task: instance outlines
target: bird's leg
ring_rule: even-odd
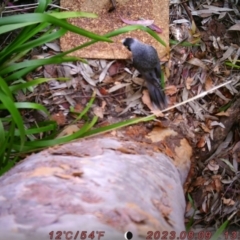
[[[111,12],[115,10],[116,8],[116,1],[115,0],[111,0],[112,7],[109,7],[111,8],[107,11],[110,12]]]

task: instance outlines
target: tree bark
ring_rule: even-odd
[[[186,140],[173,131],[169,131],[161,141],[157,138],[150,135],[145,138],[146,141],[138,142],[132,139],[128,140],[108,135],[76,141],[62,146],[57,146],[29,156],[0,178],[0,239],[11,239],[26,240],[39,239],[97,239],[124,239],[124,233],[130,231],[133,235],[133,239],[160,239],[165,235],[168,239],[174,234],[178,236],[185,228],[184,223],[185,201],[183,189],[183,184],[186,179],[190,165],[191,149]]]

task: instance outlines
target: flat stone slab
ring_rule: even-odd
[[[142,18],[150,20],[154,20],[154,24],[163,29],[163,32],[158,35],[168,44],[169,40],[169,0],[122,0],[116,0],[116,10],[108,12],[112,5],[110,0],[61,0],[61,7],[67,8],[71,11],[80,11],[98,14],[98,18],[93,19],[91,18],[77,18],[69,19],[69,23],[73,24],[92,32],[102,35],[128,25],[121,20],[120,16],[125,19],[133,21],[136,21]],[[114,43],[99,42],[83,49],[74,52],[68,55],[84,58],[101,59],[128,59],[131,55],[122,45],[120,41],[127,37],[133,37],[153,46],[157,49],[160,59],[167,58],[167,49],[163,46],[147,33],[139,30],[129,32],[112,38]],[[69,32],[60,39],[60,42],[62,51],[66,51],[89,41],[90,40],[86,38],[74,33]]]

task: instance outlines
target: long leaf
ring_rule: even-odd
[[[36,86],[42,83],[47,82],[52,80],[65,81],[69,80],[69,78],[37,78],[39,79],[35,79],[29,82],[22,83],[10,86],[9,87],[10,91],[13,93],[21,89],[30,88],[28,87]]]
[[[48,147],[60,144],[63,144],[73,140],[80,137],[81,136],[89,129],[89,123],[85,123],[80,130],[70,135],[55,139],[47,140],[39,140],[28,142],[25,143],[25,149],[29,149],[29,147],[32,147],[33,149],[43,147]],[[95,119],[94,120],[95,122]]]
[[[137,118],[116,123],[106,126],[91,130],[85,133],[82,137],[84,137],[96,135],[104,133],[117,129],[131,125],[136,124],[140,122],[148,121],[156,119],[154,118],[156,117],[152,115],[150,116],[139,118]]]
[[[18,36],[6,47],[4,48],[2,52],[0,52],[0,61],[2,61],[8,56],[10,57],[11,52],[17,47],[22,45],[24,43],[30,39],[38,33],[50,25],[49,24],[45,22],[40,24],[35,24],[32,26],[28,26],[22,29]]]
[[[5,141],[6,134],[3,124],[2,120],[0,118],[0,146],[2,147]]]
[[[47,43],[59,38],[64,35],[67,31],[66,29],[61,29],[56,32],[50,33],[52,34],[42,36],[34,40],[28,42],[14,49],[14,52],[24,51],[28,49],[34,49],[32,48],[45,44],[43,43]]]
[[[19,130],[20,134],[21,146],[20,148],[22,148],[24,144],[25,138],[25,132],[23,122],[23,120],[19,112],[11,98],[2,92],[2,89],[0,92],[0,99],[3,104],[8,111],[9,111],[12,117],[12,118],[17,126]]]
[[[4,75],[18,70],[23,68],[24,69],[30,67],[34,67],[36,68],[43,65],[49,64],[53,64],[65,62],[76,61],[80,59],[76,57],[52,57],[50,58],[45,59],[29,60],[14,64],[13,64],[10,66],[3,68],[5,69],[0,70],[0,75]],[[4,79],[8,81],[8,77]]]
[[[0,34],[6,33],[11,31],[25,27],[36,23],[37,22],[28,22],[26,23],[21,23],[11,24],[5,25],[0,27]]]
[[[68,29],[68,30],[84,36],[93,39],[101,41],[111,42],[113,41],[105,37],[95,34],[84,29],[80,28],[68,23],[67,22],[56,18],[46,13],[30,13],[28,14],[24,14],[24,17],[18,15],[1,18],[0,25],[13,24],[31,22],[37,22],[39,23],[44,22],[48,22],[56,25],[57,26],[62,27]]]
[[[35,103],[27,102],[15,102],[14,104],[16,108],[21,109],[32,109],[41,110],[48,114],[49,114],[47,110],[43,105]],[[9,107],[4,104],[0,104],[0,109],[9,109],[7,108]]]
[[[13,100],[13,97],[11,92],[10,89],[6,83],[3,78],[0,77],[0,87],[5,94],[12,100]]]
[[[0,169],[7,165],[7,162],[9,162],[9,160],[6,156],[9,152],[9,148],[11,151],[12,147],[12,146],[14,135],[15,124],[12,120],[9,127],[9,130],[6,134],[5,142],[1,145],[0,152]]]
[[[38,6],[35,10],[36,13],[41,13],[45,11],[48,5],[48,4],[52,2],[51,0],[39,0],[38,2]]]
[[[66,12],[55,12],[47,13],[50,15],[59,19],[63,19],[74,18],[78,17],[91,18],[96,18],[99,16],[97,15],[92,13],[84,12],[74,12],[68,11]]]
[[[122,28],[118,29],[104,35],[103,36],[110,38],[128,32],[137,30],[141,30],[146,32],[156,39],[159,43],[166,47],[167,47],[167,45],[155,32],[148,28],[140,25],[132,25],[130,26],[126,26]],[[91,45],[99,41],[97,40],[94,40],[87,42],[79,46],[73,48],[69,50],[59,54],[56,56],[63,56],[78,50],[82,49]]]

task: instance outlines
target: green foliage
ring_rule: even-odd
[[[80,130],[71,135],[57,138],[57,124],[52,121],[41,122],[34,124],[30,127],[25,126],[21,113],[22,109],[28,109],[42,111],[49,115],[47,109],[40,104],[28,102],[16,102],[14,95],[20,90],[24,91],[28,91],[39,84],[46,82],[53,79],[40,78],[27,82],[23,79],[27,74],[39,67],[48,64],[56,64],[65,62],[84,61],[76,57],[68,57],[66,55],[76,50],[83,48],[100,41],[112,42],[111,37],[124,33],[140,29],[147,32],[163,45],[167,46],[158,35],[148,28],[139,25],[131,26],[127,26],[109,33],[101,36],[70,24],[65,19],[70,18],[79,17],[94,18],[98,17],[94,14],[79,12],[47,12],[46,9],[51,0],[39,0],[39,4],[34,13],[20,14],[13,16],[2,17],[0,23],[0,34],[5,34],[11,31],[18,31],[17,37],[5,47],[0,50],[0,147],[0,175],[10,169],[23,155],[40,149],[58,144],[62,144],[80,137],[84,137],[108,131],[142,121],[153,120],[153,116],[131,120],[98,129],[91,129],[97,123],[97,117],[87,121]],[[45,59],[25,60],[32,49],[62,37],[68,30],[90,39],[90,41],[66,52]],[[84,118],[94,101],[94,95],[84,110],[77,117],[76,121]],[[59,78],[58,81],[65,81],[65,78]]]
[[[50,1],[44,0],[40,0],[39,4],[34,13],[3,17],[0,22],[0,34],[4,34],[11,31],[15,30],[19,32],[16,38],[4,48],[0,50],[0,147],[0,174],[11,168],[23,153],[27,151],[35,151],[36,149],[66,142],[80,136],[96,122],[96,118],[89,122],[78,132],[69,137],[58,139],[54,139],[57,133],[57,126],[55,122],[50,121],[38,123],[28,128],[25,125],[21,113],[21,109],[28,109],[42,111],[49,115],[47,109],[40,104],[28,102],[16,102],[14,96],[19,90],[27,90],[41,83],[51,80],[42,78],[33,80],[29,82],[23,80],[24,76],[35,69],[46,64],[54,64],[73,61],[83,60],[75,57],[57,56],[57,55],[47,59],[29,60],[21,60],[25,56],[34,48],[55,40],[64,35],[67,31],[71,31],[96,41],[104,41],[111,42],[110,39],[90,32],[67,23],[66,18],[81,17],[96,18],[96,14],[77,12],[66,12],[62,13],[56,12],[45,12]],[[44,136],[41,140],[36,140],[36,136]],[[60,80],[68,80],[66,79],[57,79]]]
[[[227,61],[226,60],[225,65],[230,67],[234,69],[240,69],[240,65],[232,63],[233,62]],[[240,61],[239,60],[235,62],[239,63]]]

